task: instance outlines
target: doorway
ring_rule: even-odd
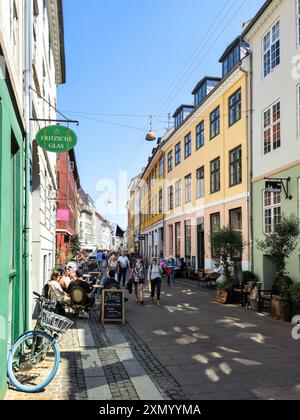
[[[198,266],[198,270],[204,270],[205,268],[205,244],[204,225],[204,219],[200,217],[197,221],[197,248]]]

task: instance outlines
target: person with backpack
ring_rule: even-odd
[[[161,290],[162,278],[163,272],[161,266],[159,265],[156,257],[152,257],[152,262],[149,267],[148,274],[148,278],[151,283],[151,295],[152,303],[154,303],[155,293],[157,294],[157,305],[160,306],[161,294]]]
[[[167,263],[166,261],[166,273],[168,282],[168,286],[171,287],[171,282],[174,289],[175,285],[175,272],[176,264],[175,260],[173,256],[170,256],[168,259]]]

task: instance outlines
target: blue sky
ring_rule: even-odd
[[[175,0],[64,0],[67,84],[59,88],[59,109],[64,111],[71,118],[80,119],[80,126],[75,129],[80,139],[76,152],[82,187],[91,195],[102,214],[125,228],[127,223],[125,205],[127,197],[126,184],[145,166],[154,144],[146,143],[144,139],[149,123],[146,115],[154,114],[163,116],[154,118],[154,128],[158,136],[162,135],[167,123],[166,116],[183,103],[192,103],[191,91],[204,75],[221,75],[221,68],[218,59],[230,42],[242,31],[242,23],[252,18],[264,2],[264,0]],[[107,193],[107,188],[115,183],[117,188]],[[126,115],[119,118],[115,114]],[[108,209],[107,201],[112,201]],[[113,116],[97,114],[114,114]]]

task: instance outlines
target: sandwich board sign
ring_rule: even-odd
[[[101,317],[102,324],[109,323],[120,323],[125,324],[125,301],[124,290],[115,288],[113,289],[104,289],[102,292]]]

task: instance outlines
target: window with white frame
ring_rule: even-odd
[[[203,166],[197,170],[196,176],[197,180],[197,192],[196,190],[197,195],[197,199],[203,198],[205,194],[205,167]]]
[[[187,204],[191,202],[192,200],[192,176],[191,174],[185,177],[185,203]]]
[[[175,187],[175,207],[177,207],[181,206],[182,190],[182,185],[181,180],[180,180],[176,182]]]
[[[263,112],[263,123],[264,131],[263,135],[264,139],[264,153],[265,155],[281,147],[281,110],[280,101],[279,101]]]
[[[164,174],[164,158],[163,155],[160,159],[159,166],[159,177],[162,177]]]
[[[269,234],[273,232],[276,225],[280,223],[281,219],[281,193],[275,193],[264,191],[264,198],[263,196],[264,204],[264,230],[265,234]]]
[[[263,67],[264,77],[268,76],[280,63],[280,23],[278,20],[265,35],[263,38]]]

